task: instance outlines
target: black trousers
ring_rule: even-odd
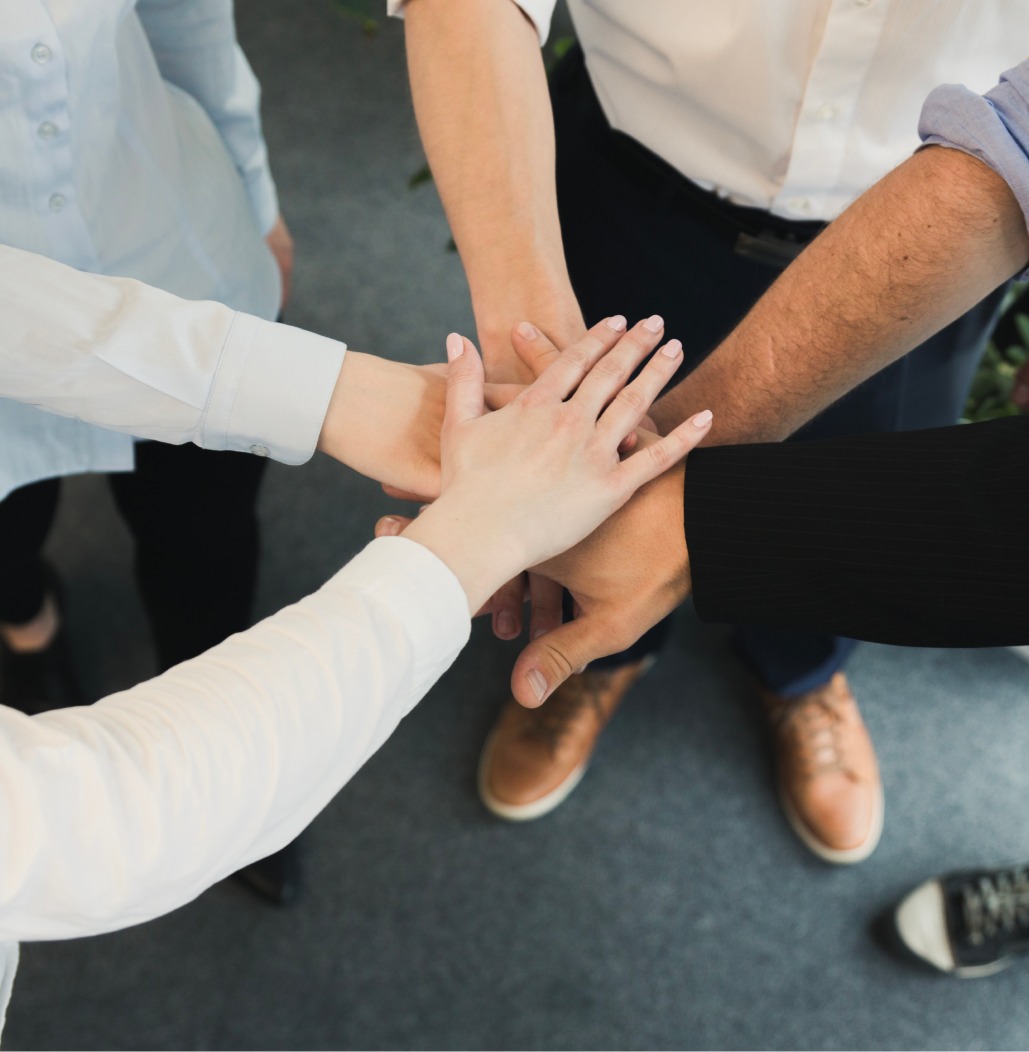
[[[774,280],[791,255],[818,232],[822,224],[784,220],[758,210],[733,206],[700,189],[628,137],[612,131],[595,96],[580,50],[572,49],[555,72],[551,87],[557,143],[557,189],[564,244],[572,283],[588,325],[619,311],[632,322],[657,312],[665,318],[667,335],[682,340],[686,357],[676,383],[718,345]],[[862,384],[802,429],[796,439],[931,427],[956,422],[1005,290],[1000,290],[918,349]],[[827,634],[739,629],[736,637],[743,658],[766,687],[784,694],[800,693],[827,681],[851,651],[853,642]],[[657,651],[668,631],[667,622],[656,627],[631,650],[596,664],[618,664]],[[739,376],[741,390],[746,388],[747,376]]]
[[[258,558],[257,492],[267,461],[247,454],[206,451],[192,445],[175,446],[152,442],[136,444],[136,471],[108,475],[117,506],[135,540],[135,576],[152,631],[161,670],[194,656],[249,626]],[[41,553],[56,512],[61,480],[51,479],[21,487],[0,503],[0,621],[18,624],[30,620],[43,607],[44,587]]]

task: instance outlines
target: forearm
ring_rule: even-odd
[[[315,594],[160,677],[89,706],[29,718],[0,707],[0,855],[0,940],[60,938],[96,933],[138,923],[182,905],[234,869],[282,847],[302,829],[379,746],[452,661],[469,634],[466,599],[452,574],[429,553],[405,539],[378,540]]]
[[[920,344],[1026,265],[1029,254],[1029,237],[1020,207],[1005,182],[983,163],[959,151],[932,147],[919,152],[864,194],[796,259],[721,346],[682,383],[655,406],[653,416],[664,431],[701,407],[712,407],[716,422],[708,444],[781,440],[857,384]]]
[[[408,60],[415,108],[425,150],[467,274],[488,377],[495,380],[529,379],[510,349],[508,333],[519,321],[532,320],[562,347],[583,332],[582,318],[567,275],[558,219],[554,181],[554,133],[547,87],[536,31],[512,0],[414,0],[405,7]]]
[[[815,442],[713,448],[696,452],[689,461],[685,491],[685,519],[696,610],[706,620],[801,630],[817,630],[886,643],[929,646],[990,646],[1029,642],[1029,563],[1024,556],[1024,532],[1029,513],[1029,494],[1020,482],[1029,472],[1029,417],[916,432],[849,437]]]
[[[5,324],[0,328],[0,395],[107,428],[170,443],[194,442],[204,448],[259,452],[288,463],[300,463],[312,456],[344,354],[344,346],[336,341],[230,310],[219,303],[186,301],[137,281],[83,273],[38,255],[0,246],[0,296]]]

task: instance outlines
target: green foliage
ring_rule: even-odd
[[[332,5],[336,11],[345,17],[358,22],[365,35],[371,36],[376,34],[380,27],[379,19],[373,13],[379,14],[382,10],[382,0],[332,0]]]
[[[413,190],[422,184],[432,182],[433,178],[428,163],[425,163],[410,176],[408,180],[408,189]]]
[[[984,353],[972,383],[962,419],[966,422],[977,422],[1018,415],[1020,410],[1010,401],[1016,373],[1029,359],[1029,306],[1020,298],[1025,286],[1016,286],[1006,299],[1001,320]]]

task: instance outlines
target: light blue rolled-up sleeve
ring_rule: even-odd
[[[1029,59],[1001,75],[999,83],[982,96],[959,84],[942,85],[931,92],[923,107],[919,124],[919,134],[924,144],[958,149],[981,160],[1003,178],[1014,194],[1029,225]]]
[[[190,94],[202,106],[217,129],[244,182],[261,234],[266,234],[274,224],[280,210],[260,120],[260,86],[236,39],[232,0],[137,0],[136,10],[153,49],[163,79]]]

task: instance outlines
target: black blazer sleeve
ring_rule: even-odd
[[[686,463],[685,524],[697,613],[706,620],[782,628],[826,631],[859,639],[918,646],[985,646],[1029,643],[1029,417],[923,431],[842,438],[813,442],[712,448],[693,452]]]

